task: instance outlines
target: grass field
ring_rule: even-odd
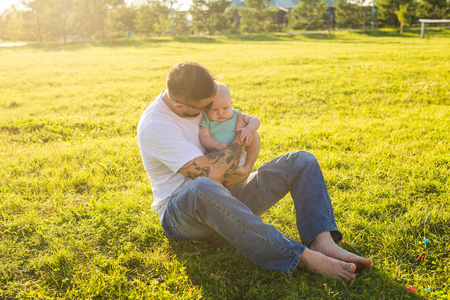
[[[274,34],[253,36],[205,37],[116,41],[112,44],[97,42],[63,45],[55,44],[31,45],[18,48],[0,48],[0,299],[328,299],[449,299],[450,283],[450,50],[450,31],[427,31],[428,39],[420,40],[418,31],[400,36],[394,31],[386,30],[373,33],[337,33],[331,37],[319,34],[303,35]],[[165,77],[170,66],[187,59],[204,63],[231,89],[236,108],[261,118],[261,152],[256,165],[292,150],[312,151],[321,164],[335,210],[338,225],[345,236],[342,247],[373,259],[375,269],[358,273],[357,279],[351,282],[339,282],[298,270],[292,277],[258,268],[221,238],[208,242],[173,242],[164,237],[156,213],[150,209],[152,199],[151,186],[142,165],[136,137],[136,126],[141,113],[164,87]],[[263,220],[273,224],[289,237],[299,240],[289,195],[263,216]],[[406,290],[411,284],[416,288],[412,294]]]

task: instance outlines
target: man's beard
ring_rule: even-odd
[[[198,117],[200,114],[200,113],[190,115],[192,114],[189,114],[183,113],[182,117],[185,118],[189,119]]]

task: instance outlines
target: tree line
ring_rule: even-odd
[[[61,40],[72,37],[111,39],[133,34],[152,36],[203,34],[251,33],[298,29],[315,30],[322,30],[331,24],[341,28],[367,28],[372,23],[372,10],[371,1],[361,0],[337,0],[334,10],[328,8],[325,0],[301,0],[297,6],[289,10],[283,10],[269,5],[270,0],[245,0],[245,7],[237,8],[235,4],[231,5],[229,0],[194,0],[188,12],[175,9],[181,5],[174,0],[150,0],[138,5],[128,5],[122,0],[21,0],[24,10],[11,7],[0,15],[0,40],[22,40],[38,41]],[[446,0],[376,0],[375,27],[389,27],[409,25],[417,18],[446,19],[450,15],[450,2]]]

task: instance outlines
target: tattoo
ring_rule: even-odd
[[[202,167],[204,168],[199,167],[196,163],[196,162],[195,158],[192,163],[180,169],[189,169],[187,172],[187,177],[193,179],[195,179],[199,177],[209,177],[210,171],[210,167]]]
[[[238,143],[233,143],[228,146],[231,151],[231,153],[228,151],[220,151],[212,153],[206,155],[208,159],[207,163],[208,165],[202,167],[198,165],[195,158],[191,163],[181,168],[183,172],[188,178],[195,179],[199,177],[209,177],[211,171],[211,167],[220,168],[225,162],[227,165],[231,164],[231,166],[225,171],[224,178],[225,179],[233,175],[238,167],[238,162],[237,160],[241,155],[244,147]],[[229,155],[228,158],[224,156]]]
[[[240,157],[239,153],[240,154],[241,154],[243,147],[237,143],[231,143],[233,144],[229,144],[229,147],[231,151],[232,151],[234,155]]]
[[[216,168],[220,168],[220,166],[224,163],[225,159],[224,160],[225,153],[224,153],[221,151],[217,152],[215,152],[211,154],[207,155],[208,159],[208,163],[212,165]]]
[[[226,161],[228,164],[232,162],[234,159],[238,159],[242,154],[244,147],[242,146],[238,143],[233,143],[229,145],[229,147],[232,152],[232,154],[228,157],[227,157]],[[237,166],[236,167],[237,169]]]
[[[234,173],[238,166],[236,163],[234,163],[229,167],[231,168],[227,169],[224,175],[224,179],[228,178],[229,177],[234,174]]]

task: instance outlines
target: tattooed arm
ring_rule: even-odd
[[[257,131],[256,133],[255,131],[252,142],[246,147],[247,155],[246,160],[244,166],[238,167],[233,175],[229,177],[224,181],[222,182],[224,186],[229,186],[241,183],[242,182],[247,179],[252,171],[252,168],[257,159],[259,153],[260,147],[260,137]]]
[[[217,152],[198,157],[185,164],[179,171],[182,174],[192,179],[195,179],[199,177],[208,177],[216,181],[221,183],[233,175],[236,170],[243,151],[246,145],[245,141],[239,141],[239,135],[237,135],[235,139],[225,148]],[[239,114],[236,128],[240,128],[246,125],[241,114]]]
[[[208,177],[218,182],[222,182],[228,178],[234,173],[238,166],[239,160],[245,147],[245,142],[240,142],[238,137],[224,149],[220,151],[195,158],[183,166],[179,171],[182,174],[192,179],[199,177]]]

